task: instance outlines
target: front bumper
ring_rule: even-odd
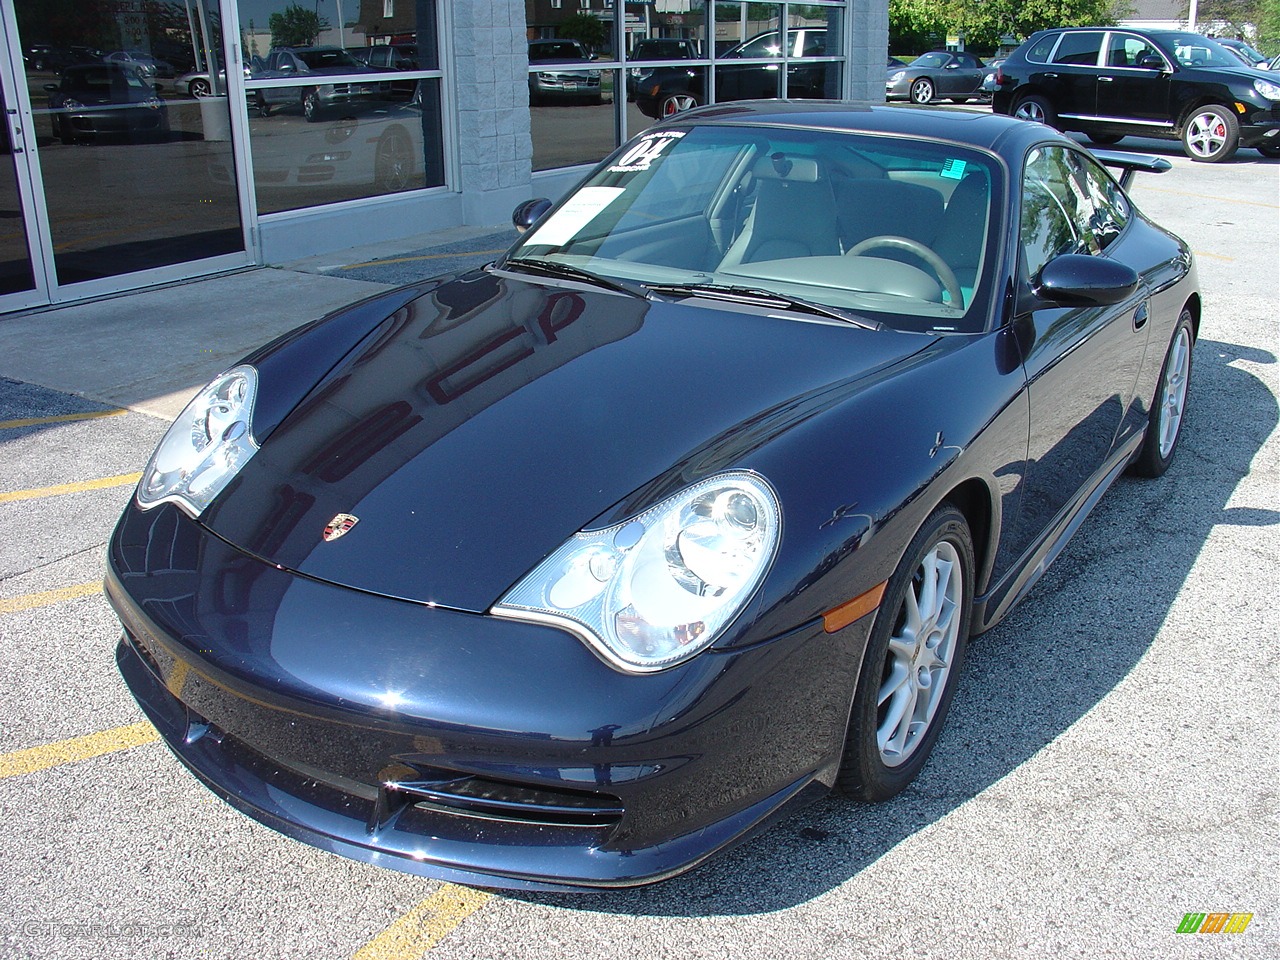
[[[253,819],[317,847],[393,869],[479,885],[536,889],[573,889],[643,884],[680,873],[752,832],[787,807],[823,792],[833,781],[869,617],[829,636],[817,622],[777,639],[733,652],[709,651],[674,669],[646,677],[619,674],[562,631],[380,597],[296,576],[235,550],[168,505],[145,514],[129,507],[111,541],[106,592],[126,628],[116,656],[126,683],[174,753],[217,793]]]
[[[1255,109],[1241,120],[1240,132],[1241,136],[1241,145],[1245,147],[1254,147],[1261,145],[1280,146],[1280,101],[1262,109]]]

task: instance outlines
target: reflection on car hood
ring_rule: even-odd
[[[750,421],[756,434],[762,418],[777,417],[829,386],[855,380],[929,346],[933,337],[776,318],[754,312],[666,303],[474,273],[434,289],[398,311],[335,369],[278,427],[203,519],[217,534],[270,562],[317,578],[383,594],[482,612],[551,550],[631,493],[700,450],[700,464],[751,466],[750,447],[732,442],[738,427]],[[327,542],[321,536],[337,514],[353,514],[359,522],[340,538]]]

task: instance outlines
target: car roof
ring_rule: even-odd
[[[891,135],[961,143],[997,153],[1010,149],[1021,149],[1021,144],[1048,139],[1067,139],[1050,128],[1004,115],[935,107],[893,106],[841,101],[796,100],[730,101],[681,113],[671,124],[678,125],[686,123],[794,127]]]

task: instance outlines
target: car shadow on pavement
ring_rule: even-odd
[[[871,805],[832,795],[776,823],[771,829],[685,875],[654,886],[589,896],[512,893],[503,896],[560,908],[622,914],[684,917],[765,913],[802,904],[845,883],[896,847],[1018,769],[1103,701],[1147,653],[1216,525],[1269,526],[1280,524],[1280,510],[1227,506],[1236,488],[1280,418],[1275,397],[1265,383],[1233,363],[1274,364],[1277,358],[1262,350],[1201,339],[1194,350],[1191,396],[1178,455],[1165,477],[1152,481],[1123,477],[1102,500],[1033,592],[1002,624],[972,642],[946,729],[921,777],[907,791],[885,804]],[[1100,784],[1110,776],[1104,765],[1095,771]]]

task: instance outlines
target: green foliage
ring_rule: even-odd
[[[891,49],[921,49],[938,43],[948,35],[964,33],[968,49],[995,50],[1001,36],[1007,32],[1021,39],[1038,30],[1050,27],[1112,24],[1115,19],[1115,0],[889,0]],[[919,39],[932,39],[934,43],[918,44]],[[906,38],[918,39],[913,43]]]
[[[270,14],[268,25],[271,32],[271,46],[276,47],[298,47],[315,45],[322,30],[328,26],[328,22],[312,11],[293,2],[281,12]]]
[[[576,39],[585,45],[590,51],[606,45],[608,38],[608,31],[606,25],[600,18],[584,13],[578,13],[565,19],[557,27],[557,36],[569,39]]]
[[[1258,29],[1258,47],[1265,53],[1272,55],[1280,54],[1280,0],[1260,0],[1258,18],[1255,22]]]

